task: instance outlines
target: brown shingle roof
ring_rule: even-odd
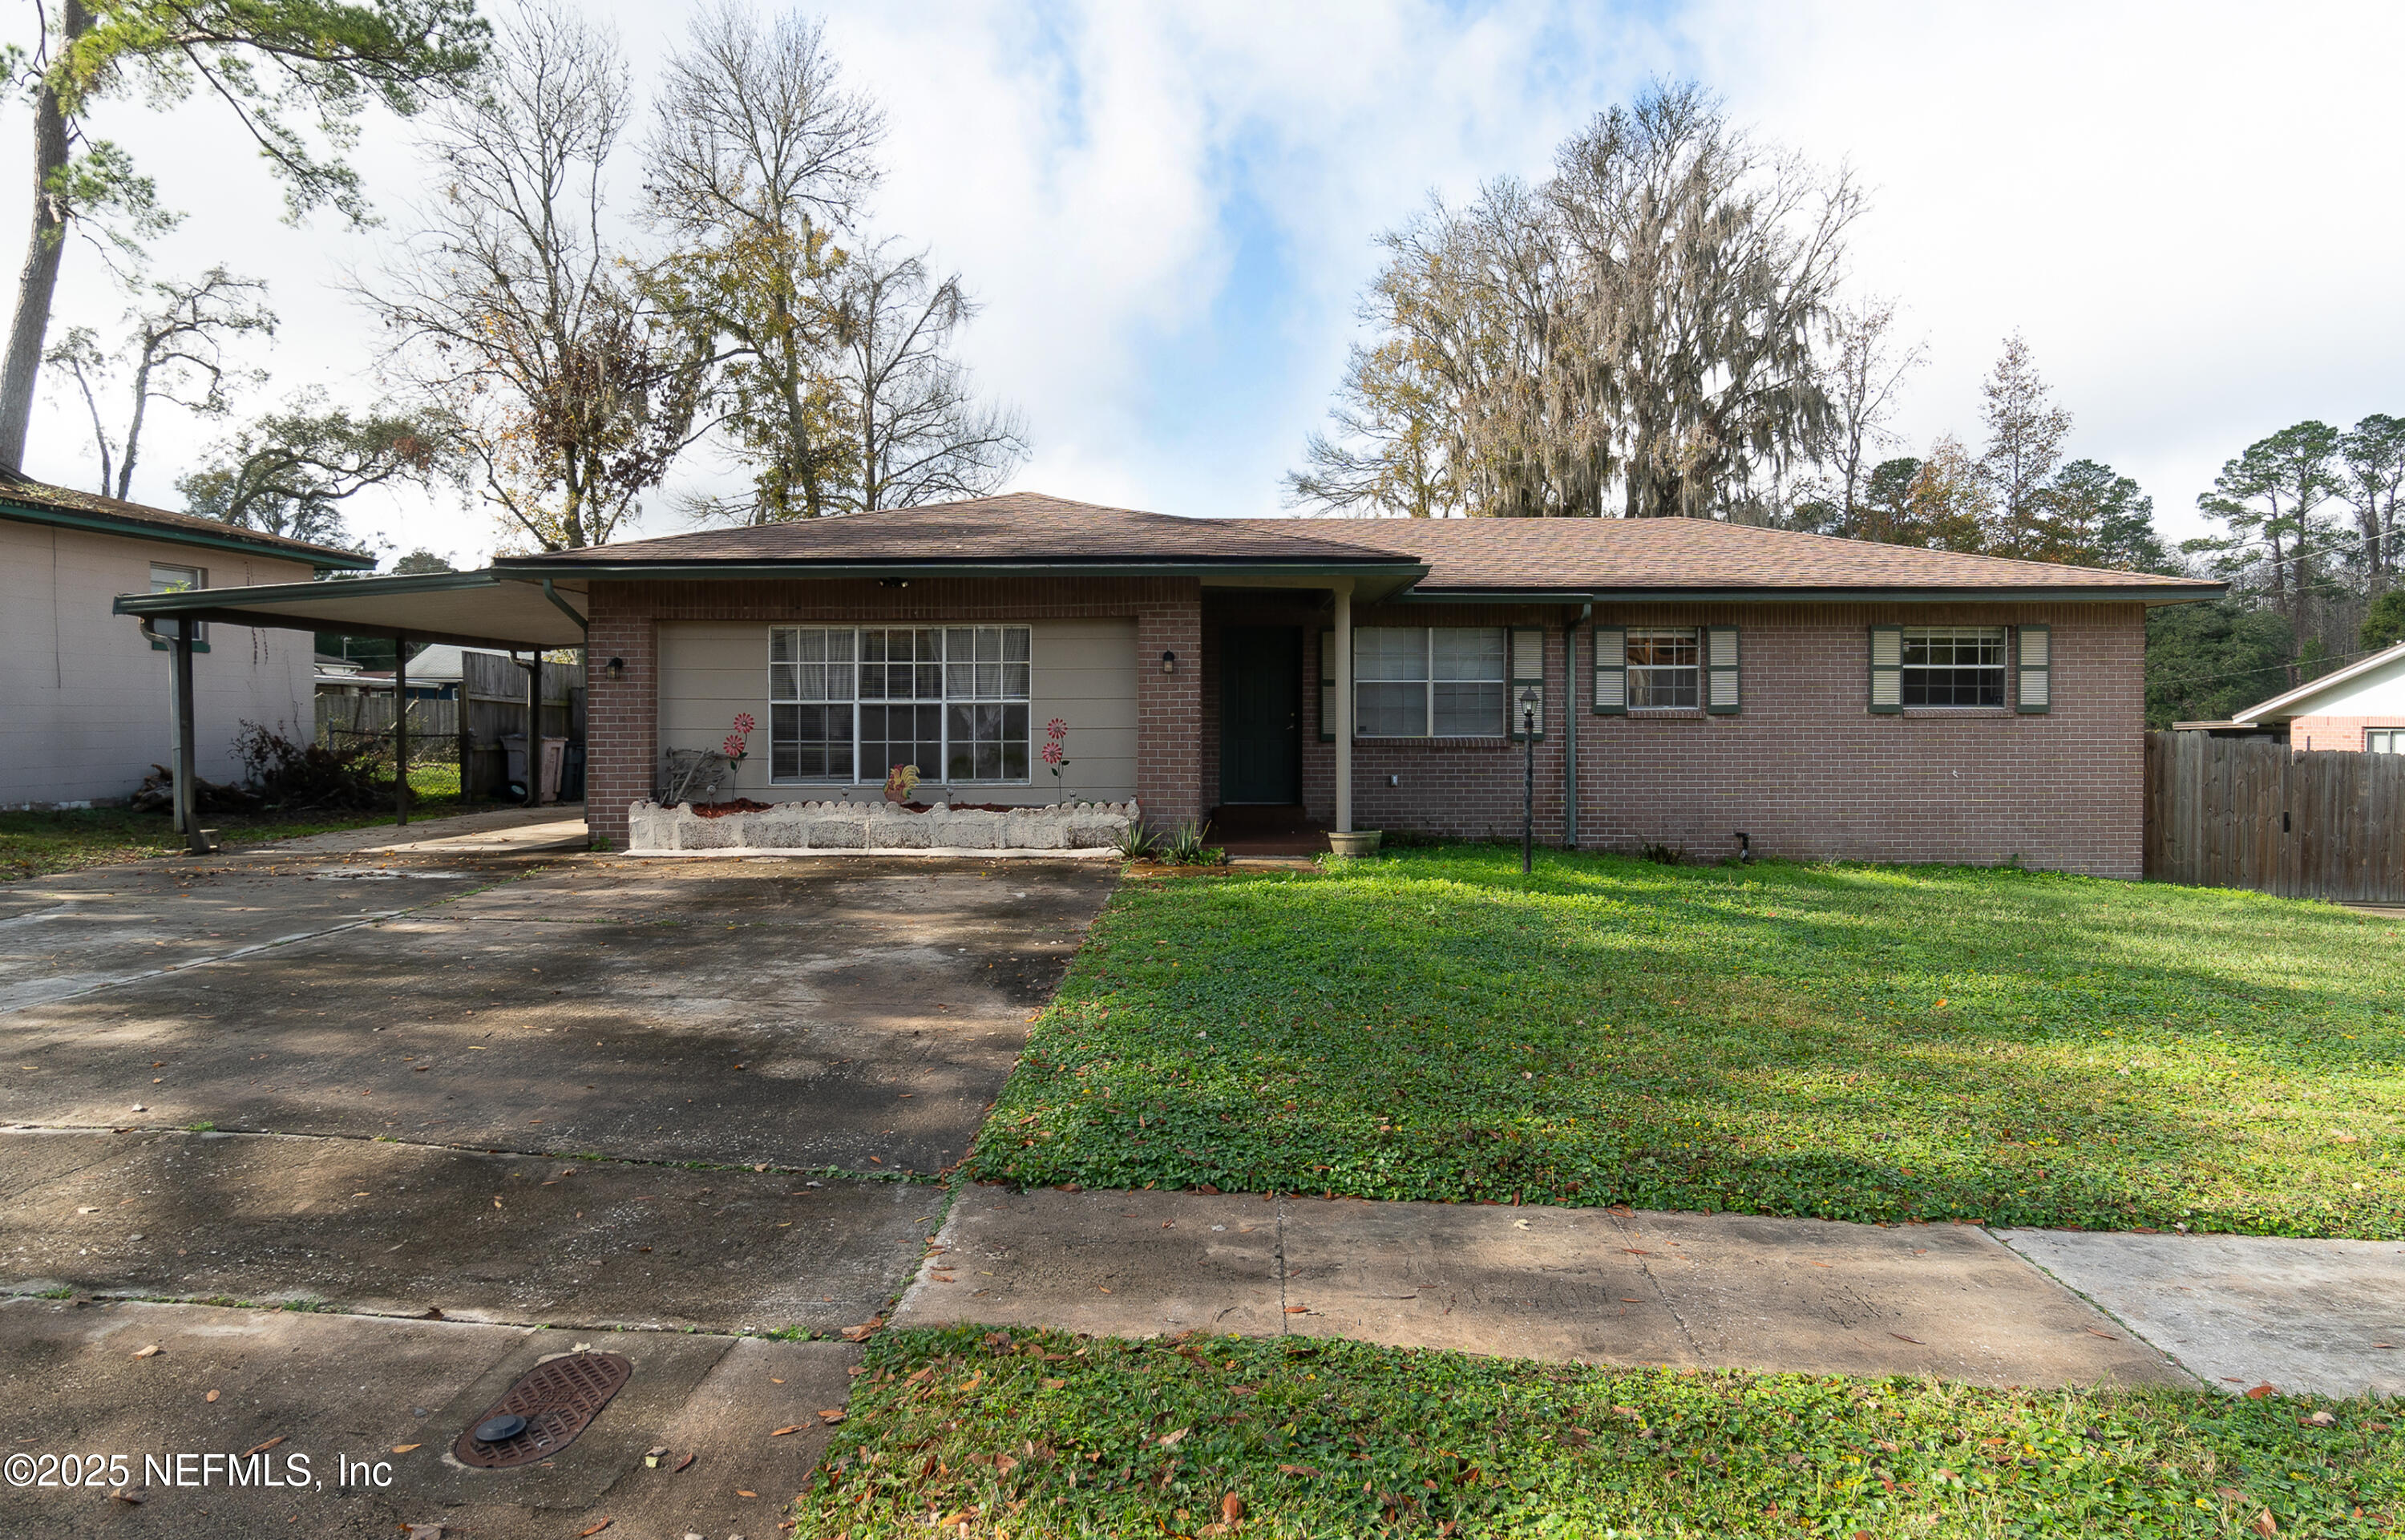
[[[1593,592],[1640,589],[2082,589],[2194,590],[2219,587],[2187,579],[1938,551],[1689,518],[1447,519],[1232,519],[1254,529],[1302,523],[1320,540],[1351,541],[1413,553],[1431,567],[1413,592],[1554,589]]]
[[[1149,563],[1343,565],[1413,563],[1415,558],[1366,539],[1323,540],[1300,521],[1255,521],[1185,517],[1079,502],[1034,493],[1015,493],[942,504],[705,531],[508,559],[499,564],[510,568],[686,562],[902,564],[992,561],[1074,565]]]
[[[1328,572],[1425,564],[1431,570],[1413,589],[1417,594],[1695,592],[2124,592],[2135,597],[2187,598],[2220,590],[2194,580],[1928,550],[1695,519],[1546,519],[1203,518],[1160,515],[1026,492],[917,508],[706,531],[503,560],[503,570],[616,566],[821,563],[873,567],[993,562],[1071,569],[1127,563],[1243,566],[1260,563]]]
[[[242,547],[328,567],[359,569],[373,567],[373,558],[359,553],[254,530],[193,515],[177,513],[43,483],[0,467],[0,517],[9,516],[12,506],[21,515],[62,514],[77,524],[105,526],[132,535],[220,547]]]

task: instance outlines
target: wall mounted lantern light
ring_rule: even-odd
[[[1174,674],[1176,671],[1176,656],[1174,652],[1165,650],[1161,656],[1161,672],[1165,675]]]
[[[623,677],[626,670],[625,660],[618,657],[612,657],[605,666],[606,671],[614,679]]]

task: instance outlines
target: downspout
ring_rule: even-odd
[[[1565,780],[1564,848],[1575,850],[1580,846],[1577,721],[1580,715],[1577,660],[1579,629],[1591,622],[1593,603],[1582,604],[1575,620],[1565,630]]]

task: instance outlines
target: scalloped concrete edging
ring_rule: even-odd
[[[704,819],[687,802],[668,806],[640,800],[629,807],[629,854],[637,855],[795,855],[1090,858],[1116,855],[1122,836],[1142,818],[1136,802],[1064,804],[991,811],[935,804],[925,812],[911,812],[886,803],[800,801]]]

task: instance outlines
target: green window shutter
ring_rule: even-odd
[[[2044,625],[2024,625],[2017,629],[2018,712],[2026,714],[2047,713],[2050,706],[2050,627]]]
[[[1599,715],[1626,715],[1626,635],[1624,628],[1597,626],[1592,629],[1594,661],[1593,713]]]
[[[1900,714],[1902,711],[1901,675],[1903,644],[1903,628],[1895,626],[1874,626],[1869,629],[1869,711],[1874,713]]]
[[[1335,718],[1335,685],[1333,665],[1334,633],[1331,629],[1320,632],[1318,673],[1320,677],[1318,728],[1317,737],[1319,742],[1331,743],[1336,741],[1333,729]]]
[[[1544,699],[1544,631],[1540,628],[1513,628],[1509,635],[1509,657],[1512,681],[1509,692],[1509,723],[1514,742],[1523,740],[1524,709],[1520,699],[1526,689],[1534,687],[1538,697],[1535,706],[1536,737],[1540,740],[1546,736],[1546,708]]]
[[[1709,714],[1738,714],[1740,706],[1739,647],[1738,627],[1716,626],[1705,628],[1707,677],[1706,710]]]

